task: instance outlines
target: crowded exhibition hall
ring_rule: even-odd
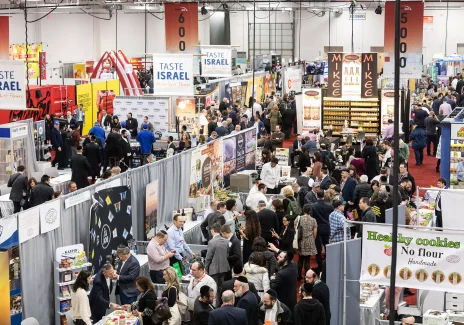
[[[460,0],[437,1],[363,0],[302,1],[266,0],[238,1],[46,0],[0,0],[0,325],[464,325],[464,225],[459,203],[464,197],[464,43],[459,26],[464,10]]]

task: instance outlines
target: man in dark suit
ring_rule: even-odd
[[[222,295],[222,299],[223,303],[221,307],[216,309],[210,313],[209,318],[208,325],[248,325],[247,315],[245,310],[241,308],[234,307],[234,292],[230,290],[226,290]]]
[[[280,325],[292,325],[292,312],[284,303],[280,302],[277,298],[277,294],[274,290],[270,289],[263,296],[263,301],[260,303],[259,312],[260,323],[264,324],[266,320],[270,320],[275,324]],[[269,317],[273,317],[271,320]]]
[[[54,189],[49,185],[50,183],[50,177],[47,175],[43,175],[41,179],[41,180],[42,181],[32,188],[30,202],[31,207],[33,207],[41,204],[47,201],[48,201],[52,200],[54,192]]]
[[[105,141],[104,154],[104,159],[103,172],[107,169],[109,163],[111,168],[119,165],[119,161],[122,156],[121,141],[121,136],[117,129],[112,129],[108,135]]]
[[[241,242],[236,235],[232,233],[230,226],[225,224],[221,228],[221,236],[225,238],[229,241],[229,246],[227,259],[231,270],[238,264],[242,264]],[[227,280],[231,278],[231,275],[229,271],[229,276],[225,279]]]
[[[105,264],[102,269],[97,272],[93,280],[93,285],[89,296],[89,300],[92,318],[94,324],[100,321],[106,314],[106,310],[109,308],[117,309],[119,306],[116,304],[110,302],[110,294],[113,288],[112,281],[111,281],[114,275],[114,270],[111,264]]]
[[[295,156],[299,156],[301,152],[301,149],[305,143],[305,142],[301,135],[299,133],[296,140],[294,140],[293,145],[293,150],[290,155],[291,166],[294,166],[294,160]]]
[[[212,238],[211,232],[206,229],[209,228],[215,223],[219,223],[222,227],[226,222],[225,219],[223,215],[227,210],[225,205],[223,202],[219,202],[216,206],[217,210],[209,214],[203,221],[200,226],[203,235],[207,240],[211,240]],[[210,207],[214,208],[213,206]]]
[[[271,279],[270,288],[276,291],[278,299],[283,303],[292,311],[297,302],[296,299],[296,288],[298,273],[297,268],[294,262],[292,261],[294,256],[293,252],[287,252],[283,251],[278,255],[277,260],[278,265],[280,268],[276,275],[274,279]]]
[[[243,267],[241,264],[237,264],[233,267],[232,272],[232,279],[225,281],[222,286],[222,292],[218,291],[218,296],[222,297],[222,295],[225,291],[229,290],[233,291],[234,289],[234,284],[236,279],[240,276],[244,276],[243,271]],[[250,282],[249,283],[249,291],[250,291],[256,296],[257,300],[258,301],[262,300],[258,293],[254,284]],[[237,304],[241,297],[237,297],[235,304]]]
[[[77,184],[78,189],[84,188],[89,185],[88,178],[89,174],[93,174],[92,168],[87,158],[82,155],[82,146],[77,146],[77,152],[75,156],[71,157],[71,165],[72,175],[71,180]]]
[[[317,191],[317,201],[312,204],[312,215],[314,219],[316,219],[318,226],[317,232],[317,236],[315,241],[317,250],[316,260],[318,265],[319,270],[322,270],[322,244],[325,248],[329,243],[330,231],[330,227],[329,216],[334,210],[332,206],[324,202],[324,198],[325,192],[321,189]],[[298,270],[300,275],[302,270]]]
[[[328,190],[330,186],[332,183],[331,177],[330,177],[327,169],[322,169],[321,171],[322,175],[322,179],[320,183],[320,189],[323,190]]]
[[[66,129],[70,130],[74,130],[76,128],[77,124],[76,120],[72,115],[71,111],[67,111],[66,122]]]
[[[220,232],[221,226],[219,223],[215,223],[210,227],[210,231],[213,237],[208,243],[207,254],[205,260],[205,264],[207,273],[213,278],[217,285],[217,291],[220,292],[226,275],[230,270],[229,264],[227,259],[229,246],[229,241],[226,239],[220,236]]]
[[[138,121],[132,117],[132,113],[128,113],[127,116],[126,124],[126,128],[130,133],[132,138],[136,138],[137,135]]]
[[[213,305],[215,298],[214,293],[214,289],[206,285],[205,285],[200,288],[200,296],[196,299],[194,303],[193,318],[193,325],[208,325],[209,316],[211,312],[215,309]]]
[[[326,325],[330,325],[331,314],[330,307],[330,294],[328,286],[323,282],[319,278],[318,273],[313,271],[314,270],[310,270],[306,273],[305,282],[314,285],[313,289],[312,297],[317,300],[323,305],[325,313]]]
[[[272,236],[272,228],[276,233],[280,233],[279,222],[277,216],[275,212],[271,210],[266,208],[267,202],[261,199],[258,203],[258,208],[259,212],[257,214],[260,222],[261,228],[261,235],[266,241],[266,243],[273,242],[274,240]]]
[[[241,130],[244,130],[249,128],[253,126],[254,124],[254,122],[252,121],[250,121],[250,117],[246,114],[245,113],[242,117],[242,121],[240,123]]]
[[[244,276],[240,276],[235,279],[234,286],[234,291],[236,296],[241,298],[237,304],[237,308],[241,308],[245,310],[247,315],[248,324],[257,324],[258,320],[258,301],[253,293],[249,289],[248,279]]]
[[[52,167],[55,167],[56,163],[58,163],[58,169],[60,170],[64,169],[64,153],[63,140],[61,134],[59,130],[60,125],[59,121],[54,121],[54,128],[52,129],[51,138],[51,142],[53,147],[55,151],[55,157],[53,161],[52,162]]]
[[[14,213],[20,212],[21,208],[20,203],[23,198],[24,200],[27,193],[27,187],[28,179],[25,173],[25,167],[21,164],[17,169],[17,173],[10,176],[7,186],[12,188],[10,193],[9,200],[13,201],[14,209]]]
[[[131,168],[132,160],[132,152],[130,144],[129,136],[129,132],[127,130],[123,130],[122,133],[121,142],[120,140],[121,146],[122,157],[121,160],[122,160],[120,165],[121,167],[121,172],[125,172],[128,168]]]
[[[341,183],[342,191],[342,195],[344,199],[347,203],[346,208],[350,207],[354,207],[354,191],[357,184],[355,180],[349,176],[349,169],[345,168],[346,169],[342,169],[342,173],[341,174],[342,178]]]
[[[102,110],[101,119],[99,122],[102,127],[111,127],[112,122],[112,118],[109,114],[108,115],[106,110]]]
[[[140,293],[136,286],[136,279],[140,273],[140,266],[138,261],[130,252],[129,247],[118,247],[117,253],[120,259],[118,267],[113,279],[117,280],[115,295],[120,295],[121,305],[131,304],[137,300],[137,297]]]
[[[219,138],[223,136],[228,135],[227,122],[225,121],[219,123],[215,130]]]
[[[91,167],[91,171],[92,181],[93,183],[95,180],[95,178],[99,178],[100,176],[101,163],[102,159],[101,155],[101,151],[97,143],[96,142],[97,139],[93,134],[90,138],[90,143],[86,144],[83,150],[83,155],[87,158],[89,163]]]

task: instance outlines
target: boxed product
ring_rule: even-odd
[[[67,270],[60,273],[60,282],[68,282],[72,281],[73,277],[73,272],[71,270]]]
[[[448,313],[429,309],[424,313],[423,318],[423,324],[434,325],[447,325],[448,323],[449,317]]]
[[[447,312],[449,315],[449,321],[452,322],[454,321],[459,322],[464,322],[464,312],[461,311],[447,310]]]

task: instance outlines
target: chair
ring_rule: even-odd
[[[21,325],[40,325],[38,321],[34,317],[30,317],[26,319],[24,319],[21,323]]]
[[[57,169],[53,167],[48,167],[50,168],[45,168],[44,170],[44,174],[45,174],[51,177],[58,177],[59,175],[58,171]]]

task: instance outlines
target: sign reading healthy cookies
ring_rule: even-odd
[[[461,244],[462,238],[462,233],[454,232],[425,232],[412,229],[398,229],[398,248],[396,278],[398,287],[406,287],[438,291],[446,291],[458,293],[464,293],[464,249]],[[359,281],[384,285],[389,285],[391,275],[392,237],[391,231],[388,227],[365,225],[363,229],[363,244],[361,277]]]

